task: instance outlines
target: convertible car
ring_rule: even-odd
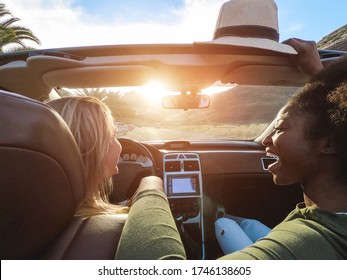
[[[118,175],[114,176],[114,188],[109,200],[116,204],[132,196],[141,178],[148,175],[156,175],[163,179],[166,194],[189,259],[215,259],[223,254],[215,238],[214,221],[225,213],[256,219],[271,227],[282,221],[302,198],[301,186],[275,186],[267,167],[277,159],[267,156],[261,139],[273,128],[273,120],[281,107],[310,78],[294,66],[293,55],[247,47],[193,44],[154,44],[78,47],[27,51],[0,54],[0,259],[113,259],[127,214],[102,215],[85,218],[74,217],[74,211],[84,195],[84,183],[81,160],[76,144],[65,123],[43,101],[68,95],[93,95],[103,100],[112,110],[115,124],[119,126],[119,140],[123,147]],[[326,64],[344,54],[336,51],[320,51],[322,63]]]

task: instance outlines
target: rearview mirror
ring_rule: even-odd
[[[190,94],[188,95],[176,95],[164,96],[161,101],[162,101],[162,107],[166,109],[181,109],[185,110],[192,109],[198,109],[205,108],[209,107],[210,103],[210,99],[208,95],[194,95]]]

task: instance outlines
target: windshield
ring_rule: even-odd
[[[162,95],[153,92],[145,94],[143,92],[139,93],[136,88],[88,89],[58,89],[59,95],[93,95],[101,99],[110,107],[117,126],[118,137],[128,137],[140,141],[173,140],[207,141],[218,140],[252,140],[262,133],[291,95],[299,89],[292,87],[268,86],[233,86],[228,89],[223,89],[210,95],[210,104],[209,108],[184,110],[180,109],[163,109],[160,100]]]

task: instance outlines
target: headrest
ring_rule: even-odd
[[[84,180],[83,166],[80,154],[74,139],[68,127],[60,116],[49,107],[37,101],[26,98],[22,96],[0,90],[0,255],[1,259],[32,259],[37,258],[68,224],[73,217],[76,208],[84,197]]]

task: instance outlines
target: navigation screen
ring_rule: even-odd
[[[173,177],[172,180],[172,194],[176,194],[181,193],[181,194],[186,193],[197,193],[197,185],[196,178],[194,177],[179,177],[177,178]]]

